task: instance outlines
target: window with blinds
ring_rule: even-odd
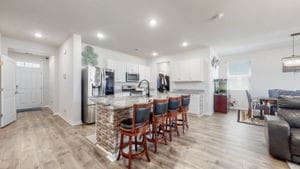
[[[249,90],[250,86],[251,74],[251,65],[250,61],[246,60],[244,61],[233,61],[229,63],[228,68],[228,89],[231,90]]]

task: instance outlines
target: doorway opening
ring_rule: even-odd
[[[48,106],[48,100],[49,91],[48,87],[49,77],[49,64],[48,57],[46,56],[35,55],[35,54],[16,51],[8,51],[8,56],[14,60],[16,64],[16,108],[17,112],[40,110],[43,107]]]

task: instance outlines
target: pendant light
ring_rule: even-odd
[[[298,33],[291,34],[291,35],[293,39],[293,46],[292,51],[293,49],[293,55],[291,56],[282,58],[281,61],[283,62],[284,66],[289,67],[296,67],[300,66],[300,55],[295,55],[295,36],[296,36],[300,35],[300,32]]]

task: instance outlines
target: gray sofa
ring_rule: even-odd
[[[286,96],[300,96],[300,90],[291,90],[275,89],[270,89],[269,91],[268,89],[269,98],[278,98],[278,97],[283,95]],[[277,104],[270,104],[269,106],[270,112],[268,112],[272,115],[275,115],[275,112],[278,112],[278,109]]]
[[[266,135],[266,139],[268,144],[269,152],[274,157],[284,160],[292,161],[300,164],[300,96],[278,96],[278,108],[279,106],[278,116],[265,116],[266,123],[265,127]]]
[[[270,98],[277,98],[282,95],[289,96],[300,96],[300,90],[290,90],[274,89],[270,89],[269,91],[268,89],[268,94]]]

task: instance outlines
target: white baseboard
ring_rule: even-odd
[[[292,162],[287,162],[288,165],[290,169],[300,169],[300,165]]]
[[[77,122],[71,121],[69,120],[61,115],[62,114],[56,113],[58,114],[54,114],[57,115],[63,119],[65,121],[72,126],[81,125],[82,123],[82,121],[75,121]]]
[[[117,160],[118,154],[118,153],[113,154],[107,151],[102,147],[98,144],[96,144],[97,149],[98,148],[107,154],[107,156],[106,156],[109,160],[113,162]]]

